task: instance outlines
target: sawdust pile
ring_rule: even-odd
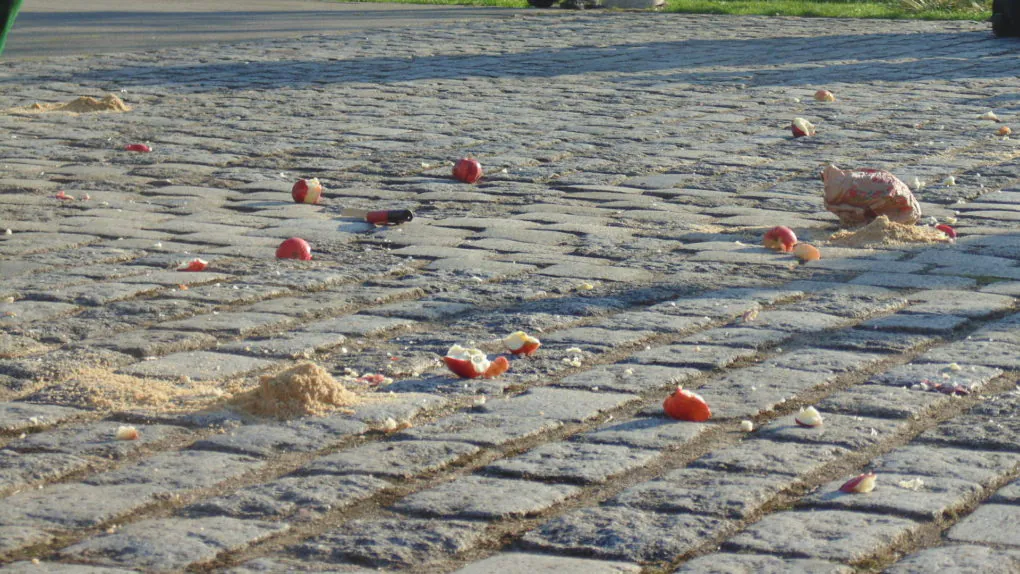
[[[948,237],[942,232],[932,227],[902,224],[890,221],[887,216],[880,216],[866,226],[852,230],[843,230],[832,235],[829,239],[830,244],[851,247],[866,247],[895,245],[909,243],[948,243]]]
[[[328,371],[313,363],[305,362],[294,366],[273,376],[261,376],[259,387],[240,398],[239,403],[242,409],[254,414],[279,418],[292,418],[312,415],[320,416],[338,409],[352,406],[358,402],[358,397],[333,378]]]
[[[86,367],[78,370],[64,382],[49,385],[36,392],[31,398],[55,404],[101,410],[143,410],[151,412],[168,413],[191,411],[222,400],[231,395],[232,387],[221,382],[198,382],[187,380],[174,381],[144,378],[114,373],[108,368]]]
[[[10,109],[11,113],[45,113],[60,112],[76,114],[83,113],[106,112],[126,112],[132,109],[114,94],[108,94],[101,99],[85,96],[76,99],[66,103],[51,103],[47,104],[35,103],[30,106]]]

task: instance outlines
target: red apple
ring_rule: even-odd
[[[777,226],[768,231],[764,236],[763,243],[765,247],[784,252],[790,252],[797,243],[797,238],[794,232],[790,228],[783,226]]]
[[[832,102],[836,101],[835,96],[829,90],[819,89],[814,95],[814,99],[818,101],[828,102]]]
[[[483,171],[479,162],[472,158],[463,158],[456,162],[452,174],[454,178],[460,181],[471,184],[476,183],[483,175]]]
[[[321,196],[323,189],[322,185],[316,177],[311,179],[302,179],[296,182],[292,188],[292,197],[296,203],[300,203],[317,204]]]
[[[277,259],[297,259],[305,261],[313,259],[310,245],[304,239],[296,238],[290,238],[281,243],[276,252]]]

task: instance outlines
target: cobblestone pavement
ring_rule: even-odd
[[[491,22],[0,65],[0,109],[115,91],[135,110],[125,114],[0,114],[0,250],[0,552],[4,572],[366,572],[378,569],[429,572],[1016,572],[1020,565],[1020,397],[1019,393],[1020,193],[1017,143],[978,117],[992,109],[1009,125],[1020,113],[1015,41],[993,39],[986,23],[875,22],[635,14],[564,13]],[[927,216],[958,219],[956,244],[856,250],[825,245],[837,221],[822,209],[818,168],[824,162],[891,169],[904,180],[929,182],[919,195]],[[246,417],[227,398],[301,358],[312,358],[364,396],[352,410],[290,421]],[[542,337],[544,347],[497,379],[454,380],[438,361],[451,344],[473,341],[496,354],[494,340],[520,328]],[[822,246],[824,259],[807,265],[757,247],[763,229],[780,223]],[[664,419],[661,401],[679,383],[702,394],[715,411],[708,423]],[[413,223],[378,230],[338,214],[341,208],[413,208]],[[292,204],[288,192],[297,177],[322,177],[330,192],[322,206]],[[450,180],[448,161],[468,154],[478,156],[489,174],[474,187]],[[314,244],[314,261],[275,261],[277,243],[297,234]],[[838,485],[867,470],[879,475],[874,493],[839,496]],[[818,136],[793,140],[786,127],[795,115],[818,124]],[[805,404],[822,411],[824,426],[800,429],[792,419]],[[174,272],[177,263],[198,256],[211,262],[203,273]],[[394,382],[374,389],[351,373],[384,373]],[[113,440],[119,426],[131,424],[142,433],[137,441]],[[925,390],[933,383],[961,384],[967,396]],[[838,95],[835,104],[811,99],[820,86]],[[135,141],[152,145],[150,155],[121,151]]]

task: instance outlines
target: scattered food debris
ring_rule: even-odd
[[[839,489],[840,492],[851,494],[866,493],[873,491],[876,485],[877,477],[875,473],[868,472],[860,475],[844,483]]]
[[[443,358],[448,368],[455,374],[462,378],[475,378],[480,376],[484,378],[493,378],[502,374],[509,369],[509,362],[506,357],[501,356],[490,362],[484,352],[476,348],[465,348],[458,344],[454,344]]]
[[[251,413],[279,418],[289,418],[313,415],[320,416],[337,409],[349,407],[358,403],[358,397],[333,378],[330,373],[320,366],[310,362],[302,362],[273,376],[268,375],[260,377],[259,386],[242,398],[240,403],[245,410]]]
[[[117,440],[128,441],[138,440],[141,437],[139,432],[134,426],[118,426],[115,436]]]
[[[895,222],[910,224],[917,222],[921,217],[921,209],[911,190],[894,175],[886,171],[873,169],[842,170],[830,163],[821,173],[824,186],[824,202],[826,209],[837,215],[844,226],[852,226],[866,224],[883,215]]]
[[[356,382],[365,383],[374,386],[381,386],[391,384],[394,380],[382,374],[377,373],[375,374],[366,374],[356,379]]]
[[[452,174],[454,178],[460,181],[471,184],[475,183],[481,179],[483,175],[483,171],[481,165],[476,159],[470,158],[463,158],[456,162],[453,168]]]
[[[63,189],[56,194],[55,193],[54,198],[64,201],[72,201],[76,199],[74,196],[68,195]]]
[[[133,152],[148,153],[152,151],[151,147],[145,144],[136,143],[132,144],[125,145],[123,149],[127,151]]]
[[[979,119],[983,120],[987,120],[997,122],[1001,121],[999,117],[992,111],[988,111],[980,116]]]
[[[965,396],[970,394],[976,389],[976,385],[969,387],[961,383],[948,383],[934,382],[929,379],[924,379],[920,382],[910,386],[911,390],[929,391],[938,392],[943,394],[959,396]]]
[[[196,258],[192,260],[181,264],[177,267],[176,271],[195,272],[204,271],[208,266],[208,262],[200,258]]]
[[[281,259],[295,259],[307,261],[312,259],[311,246],[304,239],[293,237],[282,242],[276,251],[276,258]]]
[[[954,176],[951,175],[946,177],[943,183],[948,186],[952,186],[956,185],[956,180]]]
[[[708,420],[711,416],[711,411],[708,404],[702,397],[695,393],[683,389],[682,387],[678,386],[675,392],[665,399],[663,406],[664,411],[669,417],[679,420],[695,422],[702,422]]]
[[[509,350],[511,354],[515,355],[531,356],[541,345],[540,340],[527,334],[523,331],[518,331],[509,335],[503,339],[503,343]]]
[[[318,204],[324,188],[316,177],[311,179],[300,179],[292,186],[292,198],[297,203]]]
[[[937,230],[941,231],[947,236],[951,239],[957,238],[957,234],[954,228],[949,225],[945,224],[941,224],[934,226]]]
[[[818,101],[827,102],[833,102],[837,100],[831,91],[823,89],[817,90],[814,95],[814,99]]]
[[[924,481],[919,477],[909,480],[903,480],[897,482],[897,486],[906,489],[914,491],[918,491],[924,487]]]
[[[396,225],[412,221],[414,217],[412,210],[381,210],[371,211],[362,209],[350,208],[346,208],[341,211],[341,216],[346,217],[355,217],[360,218],[369,223],[377,225]]]
[[[6,230],[5,228],[4,234],[8,236],[13,235],[13,230],[9,228],[7,228]]]
[[[812,428],[822,426],[823,420],[820,412],[812,406],[808,406],[808,407],[800,409],[799,413],[795,417],[795,423],[799,426]]]
[[[853,230],[842,230],[830,236],[829,243],[851,247],[866,247],[895,245],[907,243],[946,243],[950,240],[944,232],[933,227],[902,224],[890,221],[886,216],[880,216],[866,226]]]
[[[755,308],[747,310],[743,313],[741,318],[743,323],[747,323],[756,320],[759,314],[759,308]]]
[[[791,127],[792,134],[794,138],[812,136],[816,134],[816,129],[814,125],[804,118],[797,117],[792,120]]]
[[[785,252],[791,252],[798,241],[794,232],[789,228],[785,226],[776,226],[765,233],[763,240],[763,245],[767,248]]]
[[[801,263],[819,260],[821,257],[820,251],[812,245],[804,243],[798,243],[793,250],[794,255]]]
[[[752,432],[754,429],[754,425],[752,421],[748,420],[741,420],[740,427],[741,431],[746,432]]]
[[[1012,132],[1010,127],[1008,126],[1002,126],[997,130],[997,134],[1000,136],[1007,136],[1011,135]]]

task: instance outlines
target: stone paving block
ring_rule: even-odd
[[[671,315],[649,311],[630,311],[616,314],[593,324],[593,326],[608,329],[619,329],[649,331],[660,333],[682,333],[694,330],[709,323],[704,317]]]
[[[775,367],[823,373],[837,373],[852,372],[864,369],[885,358],[877,354],[822,349],[809,347],[782,354],[762,362],[763,366]]]
[[[639,418],[628,421],[604,425],[594,430],[576,435],[575,440],[601,444],[623,445],[628,447],[661,450],[680,450],[708,429],[710,425],[677,421],[663,417],[656,418]]]
[[[1020,480],[1017,480],[998,490],[989,500],[989,502],[997,503],[1020,504]]]
[[[739,317],[750,311],[760,310],[761,306],[755,301],[742,298],[723,298],[702,297],[698,298],[684,298],[651,306],[649,310],[655,312],[670,315],[676,315],[702,317],[730,320]]]
[[[827,330],[842,326],[849,321],[845,318],[824,313],[804,311],[771,310],[773,311],[763,311],[749,324],[767,329],[799,333],[808,333]]]
[[[8,327],[51,319],[70,314],[81,308],[79,306],[69,303],[22,300],[8,303],[4,302],[0,303],[0,327]]]
[[[841,350],[874,353],[903,353],[911,351],[936,340],[935,336],[911,333],[879,331],[872,329],[846,329],[822,336],[813,343],[820,347]]]
[[[814,405],[820,412],[837,413],[854,416],[902,419],[917,419],[943,407],[951,401],[952,397],[943,393],[914,390],[905,387],[899,388],[891,388],[882,385],[866,384],[852,387],[834,394]]]
[[[415,324],[414,320],[388,317],[377,317],[366,315],[348,315],[342,317],[310,323],[301,327],[297,332],[328,333],[335,333],[350,336],[375,336],[385,333],[409,327]]]
[[[953,544],[924,549],[911,554],[884,570],[888,574],[911,574],[921,572],[944,572],[958,574],[1007,574],[1020,570],[1020,551],[995,549],[982,546]]]
[[[406,441],[370,443],[313,460],[302,468],[301,472],[311,474],[365,474],[407,478],[420,474],[442,470],[452,464],[480,452],[480,448],[471,444],[456,442]]]
[[[886,472],[929,477],[954,479],[977,483],[987,486],[998,481],[1020,468],[1020,454],[1000,451],[986,451],[958,448],[941,445],[921,443],[909,443],[876,458],[872,463],[876,472]]]
[[[181,511],[187,516],[225,516],[247,519],[270,519],[286,517],[299,512],[308,513],[319,513],[346,508],[372,496],[391,486],[389,482],[369,476],[342,476],[317,475],[313,476],[284,477],[264,483],[246,487],[224,495],[205,499],[192,504]]]
[[[921,383],[932,385],[936,383],[947,385],[959,385],[974,391],[979,391],[989,382],[1003,373],[1000,369],[975,365],[955,365],[951,363],[920,362],[901,365],[870,378],[868,382],[880,385],[909,388]]]
[[[624,446],[570,442],[560,442],[542,445],[526,453],[487,465],[483,470],[492,473],[550,481],[560,481],[584,484],[601,483],[616,475],[633,470],[647,464],[659,454],[655,451]]]
[[[106,283],[95,283],[44,291],[39,291],[26,294],[27,298],[64,302],[70,304],[89,306],[99,306],[156,292],[166,288],[165,286],[153,283],[126,283],[108,282]]]
[[[541,433],[553,431],[563,426],[563,421],[536,416],[507,416],[488,413],[472,413],[464,412],[441,418],[433,422],[415,426],[394,436],[397,440],[407,438],[417,440],[444,441],[457,441],[489,447],[502,446],[510,442],[531,437]]]
[[[539,416],[566,422],[584,422],[597,416],[603,412],[617,408],[638,400],[637,396],[628,394],[600,392],[591,392],[569,389],[537,387],[510,399],[488,401],[479,409],[483,412],[506,416]]]
[[[55,540],[55,536],[43,530],[24,526],[14,526],[0,525],[0,552],[6,553],[35,545],[50,544]]]
[[[903,421],[822,412],[823,424],[816,427],[802,427],[795,423],[796,414],[791,414],[774,420],[759,428],[757,432],[759,437],[770,440],[832,444],[852,450],[864,449],[888,439],[896,433],[906,428],[907,422]]]
[[[304,573],[327,574],[370,574],[379,571],[375,569],[369,569],[353,565],[335,564],[330,564],[314,561],[304,561],[291,559],[257,558],[225,571],[228,574],[283,574]]]
[[[216,345],[216,338],[209,334],[200,332],[152,330],[138,329],[87,342],[90,344],[111,349],[115,351],[131,355],[139,358],[163,356],[168,354],[198,350],[212,347]]]
[[[1002,319],[985,325],[973,333],[970,338],[974,340],[993,342],[999,341],[1016,345],[1020,345],[1020,314],[1013,314]]]
[[[668,561],[692,550],[710,537],[718,535],[729,526],[729,522],[713,517],[684,514],[663,514],[623,507],[608,506],[578,509],[553,519],[526,534],[522,540],[523,546],[549,552],[566,552],[606,559],[639,562]]]
[[[771,475],[735,474],[724,471],[690,468],[673,471],[661,478],[637,484],[626,489],[607,503],[665,513],[674,512],[697,514],[707,514],[724,518],[737,519],[747,517],[767,503],[793,482],[793,478],[787,475]]]
[[[974,287],[977,282],[973,279],[963,277],[914,274],[869,272],[860,274],[848,283],[856,285],[866,285],[893,288],[918,289],[966,289]]]
[[[184,438],[188,434],[185,428],[156,424],[150,425],[134,424],[140,435],[136,440],[117,440],[116,435],[121,423],[104,421],[94,422],[63,426],[12,440],[5,448],[21,452],[49,452],[62,453],[85,457],[92,456],[110,459],[120,459],[142,449],[150,449],[162,442]]]
[[[204,381],[221,380],[239,377],[255,371],[263,370],[275,364],[269,360],[230,354],[202,351],[193,351],[172,354],[150,361],[145,361],[121,368],[116,373],[144,377],[176,380],[186,377],[193,381]]]
[[[258,470],[263,466],[264,462],[249,457],[232,454],[198,451],[173,451],[158,454],[107,472],[90,475],[81,481],[87,484],[96,485],[151,485],[158,488],[165,493],[172,493],[201,488],[207,488]]]
[[[0,432],[11,434],[34,430],[40,430],[84,415],[85,411],[73,408],[67,407],[19,402],[0,402]]]
[[[529,554],[513,552],[497,554],[489,558],[472,563],[458,570],[453,574],[489,574],[496,572],[503,574],[619,574],[640,572],[640,566],[623,562],[597,560],[541,554]]]
[[[334,417],[327,419],[312,418],[286,422],[243,425],[195,442],[190,448],[242,454],[264,458],[289,452],[312,452],[326,448],[347,438],[365,432],[368,427],[362,422]]]
[[[966,318],[953,315],[919,314],[907,314],[902,312],[893,315],[869,320],[860,324],[859,328],[887,331],[928,334],[933,335],[948,335],[970,321]]]
[[[556,386],[596,392],[605,391],[632,393],[640,393],[667,388],[686,383],[690,380],[702,374],[700,370],[682,367],[671,367],[623,363],[596,367],[577,374],[567,376],[557,382]]]
[[[337,333],[283,333],[275,337],[262,339],[248,339],[218,346],[216,351],[260,357],[268,357],[276,359],[291,359],[310,358],[317,353],[341,346],[347,340],[347,336]]]
[[[848,566],[828,561],[809,559],[799,559],[757,554],[739,554],[716,552],[687,561],[674,574],[851,574],[856,571]]]
[[[15,451],[5,449],[0,451],[0,492],[24,487],[37,482],[55,480],[72,473],[84,470],[100,462],[93,458],[87,458],[61,453],[19,453]]]
[[[141,568],[149,572],[172,572],[191,565],[210,561],[223,552],[231,551],[284,532],[289,528],[287,524],[219,517],[194,519],[171,518],[146,520],[125,526],[115,533],[91,538],[64,549],[59,553],[63,557],[78,560],[85,560],[95,564]]]
[[[543,335],[541,339],[544,346],[548,348],[561,347],[601,348],[614,349],[619,347],[632,346],[652,337],[653,333],[649,331],[618,330],[590,327],[579,327],[557,331],[547,335]]]
[[[561,263],[540,269],[537,274],[558,277],[567,277],[591,280],[632,283],[637,282],[646,282],[653,279],[653,274],[643,269],[632,267],[601,265],[578,263]]]
[[[959,316],[971,318],[984,318],[1011,309],[1014,305],[1014,297],[968,291],[946,290],[934,289],[913,294],[908,297],[912,304],[902,312],[909,313],[942,314]]]
[[[417,492],[403,499],[393,506],[395,510],[414,514],[438,517],[491,520],[495,519],[529,517],[538,514],[580,492],[580,487],[546,484],[528,481],[476,476],[465,476],[430,489]]]
[[[788,475],[804,477],[818,471],[828,464],[846,455],[850,452],[842,447],[827,444],[793,443],[779,442],[756,438],[743,441],[736,445],[715,450],[691,463],[689,468],[703,468],[730,472],[734,471],[745,472],[761,475]]]
[[[348,522],[341,528],[324,533],[295,548],[297,556],[334,561],[348,561],[380,568],[404,568],[444,558],[472,547],[482,534],[485,524],[451,520],[401,519],[365,519]]]
[[[30,561],[14,562],[1,568],[0,572],[7,574],[38,574],[43,571],[49,574],[126,574],[139,572],[135,570],[71,564],[65,564],[53,562],[42,562],[34,563]]]
[[[754,357],[757,352],[753,349],[712,345],[696,345],[684,344],[682,345],[670,345],[655,347],[636,353],[628,360],[640,364],[664,365],[702,369],[722,369],[739,360]]]
[[[957,363],[962,366],[978,365],[1015,371],[1020,370],[1020,345],[1016,345],[997,341],[993,342],[974,340],[962,340],[940,347],[931,350],[915,358],[914,362],[935,363]]]
[[[440,321],[456,317],[475,310],[474,306],[469,304],[444,301],[417,300],[413,301],[400,302],[373,308],[364,311],[364,315],[372,315],[386,317],[391,317],[421,321]]]
[[[788,332],[762,328],[736,327],[722,327],[703,331],[681,339],[679,343],[699,345],[721,345],[746,348],[757,350],[763,350],[773,347],[794,336]]]
[[[931,520],[953,515],[979,499],[982,494],[982,487],[977,483],[946,477],[926,480],[915,475],[882,472],[878,475],[876,489],[870,493],[854,494],[841,493],[838,489],[853,476],[847,476],[822,486],[815,492],[802,499],[801,504],[814,508],[825,508],[881,514],[892,514],[920,520]]]
[[[215,333],[221,336],[227,336],[248,337],[264,331],[284,327],[294,321],[280,314],[245,312],[214,313],[201,315],[186,319],[161,323],[158,327],[167,329],[187,331],[197,331]]]
[[[732,370],[708,382],[696,392],[710,404],[714,418],[749,418],[773,409],[803,392],[830,383],[836,376],[832,374],[759,365],[755,365],[747,368]]]
[[[797,307],[799,311],[816,312],[848,318],[860,320],[872,315],[892,313],[908,304],[905,298],[895,296],[895,292],[881,288],[860,286],[843,290],[831,290],[816,294],[804,301],[798,302]]]
[[[946,535],[947,539],[952,541],[1002,545],[1014,547],[1020,547],[1020,532],[1016,528],[1017,521],[1020,520],[1020,506],[987,503],[980,506],[971,514],[960,521],[949,530]]]
[[[744,551],[781,554],[787,556],[819,559],[843,562],[862,562],[910,536],[920,527],[919,523],[905,518],[837,510],[820,510],[816,511],[785,511],[769,515],[722,544],[723,551]]]
[[[95,527],[131,513],[155,502],[153,495],[159,490],[151,485],[132,485],[98,486],[76,483],[60,483],[49,485],[42,489],[34,489],[20,492],[5,499],[5,504],[0,510],[0,517],[6,525],[19,525],[54,532]]]
[[[1016,417],[1020,403],[1020,390],[1014,390],[1003,394],[989,397],[966,412],[919,435],[918,441],[948,444],[958,447],[1016,452],[1020,450],[1020,418]]]

